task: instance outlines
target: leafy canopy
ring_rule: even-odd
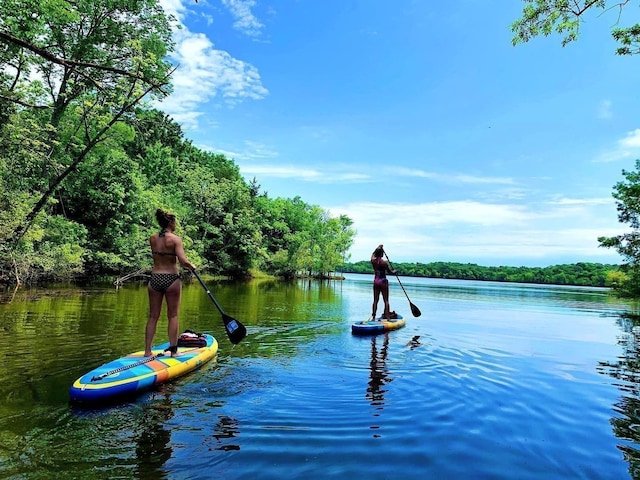
[[[604,12],[608,12],[615,16],[615,22],[611,31],[612,37],[620,44],[615,53],[622,55],[632,55],[640,52],[640,24],[624,27],[620,26],[623,19],[623,10],[632,2],[628,0],[622,1],[595,0],[523,0],[527,4],[523,7],[522,16],[511,25],[511,29],[514,34],[512,41],[514,45],[527,42],[533,38],[542,35],[547,36],[555,33],[563,36],[562,47],[578,39],[580,28],[587,15],[600,17]]]

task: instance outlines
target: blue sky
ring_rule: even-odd
[[[413,262],[452,261],[492,265],[541,266],[582,261],[620,263],[616,251],[598,248],[597,237],[623,233],[611,194],[615,183],[622,180],[622,169],[633,170],[640,155],[640,125],[637,119],[640,58],[615,56],[615,43],[608,33],[617,20],[622,27],[631,24],[629,9],[619,20],[615,11],[586,17],[579,40],[563,48],[559,36],[541,37],[514,48],[510,24],[519,17],[524,2],[499,0],[434,2],[397,0],[161,0],[166,11],[173,14],[182,28],[176,31],[174,93],[158,106],[182,125],[186,137],[199,147],[231,157],[249,182],[254,177],[271,198],[299,196],[305,202],[351,218],[357,231],[350,261],[366,260],[377,245],[383,243],[392,261]]]

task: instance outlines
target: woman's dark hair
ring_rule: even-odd
[[[376,248],[376,250],[374,252],[374,256],[377,258],[379,258],[383,256],[384,252],[385,251],[381,248]]]
[[[169,227],[169,225],[175,222],[176,218],[174,214],[166,212],[161,209],[156,209],[156,218],[158,223],[162,230],[164,230]]]

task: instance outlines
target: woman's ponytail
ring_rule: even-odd
[[[158,223],[161,228],[161,234],[163,234],[166,229],[173,223],[175,222],[176,218],[174,214],[165,211],[161,209],[156,209],[156,219]]]

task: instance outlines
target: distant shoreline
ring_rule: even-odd
[[[584,262],[569,264],[554,265],[546,267],[514,267],[506,266],[490,267],[469,263],[447,262],[413,263],[393,262],[398,275],[423,278],[465,280],[490,281],[514,283],[600,287],[614,287],[617,279],[621,273],[621,265]],[[369,261],[361,261],[354,263],[345,263],[340,273],[371,273],[371,265]]]

